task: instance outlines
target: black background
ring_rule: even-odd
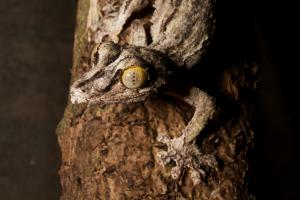
[[[57,172],[60,164],[60,153],[55,132],[56,126],[62,116],[66,102],[72,62],[72,47],[75,24],[76,0],[29,0],[25,1],[17,0],[0,0],[0,160],[0,200],[13,200],[17,199],[32,200],[38,199],[49,200],[58,199],[61,190]],[[259,64],[261,72],[260,79],[260,96],[257,121],[256,142],[256,147],[253,154],[256,158],[254,165],[257,185],[253,189],[258,193],[258,199],[300,199],[299,188],[300,172],[298,115],[299,111],[297,92],[298,92],[298,67],[297,57],[298,49],[295,30],[298,25],[293,6],[287,3],[263,0],[249,1],[230,0],[226,1],[218,1],[216,13],[218,21],[218,26],[215,46],[221,59],[227,62],[237,59],[255,59]]]
[[[58,172],[60,161],[60,153],[55,132],[56,125],[62,117],[67,98],[67,94],[70,75],[69,71],[72,65],[72,51],[73,35],[75,24],[75,18],[76,0],[0,0],[0,128],[0,200],[15,200],[19,199],[30,200],[53,200],[59,198],[60,186]]]
[[[261,1],[257,0],[255,7],[255,30],[256,40],[255,40],[257,60],[260,61],[262,70],[261,81],[261,88],[260,93],[261,97],[259,125],[260,130],[257,135],[257,142],[258,146],[257,153],[258,159],[256,165],[258,173],[258,193],[262,199],[294,199],[300,199],[299,187],[300,173],[300,148],[299,119],[299,97],[298,93],[299,89],[299,76],[298,43],[296,30],[298,25],[297,7],[289,2],[265,1]]]

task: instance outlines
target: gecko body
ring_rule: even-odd
[[[142,101],[150,95],[159,91],[174,95],[195,108],[194,114],[187,126],[183,129],[180,137],[171,139],[168,135],[159,135],[157,141],[167,145],[167,151],[160,151],[156,156],[158,163],[165,165],[173,160],[176,164],[171,173],[174,180],[179,177],[183,168],[190,168],[195,184],[199,182],[201,174],[203,175],[202,165],[215,166],[216,162],[212,155],[205,155],[199,151],[194,143],[196,137],[205,126],[207,122],[213,115],[215,108],[213,98],[203,91],[195,87],[190,87],[184,95],[174,94],[170,84],[173,73],[180,69],[190,69],[200,60],[207,44],[212,31],[212,12],[213,0],[126,0],[120,5],[113,2],[109,10],[106,5],[105,11],[96,9],[97,1],[91,0],[91,6],[88,21],[89,40],[96,43],[90,58],[91,69],[72,84],[70,94],[72,103],[104,104],[111,103],[128,103]],[[141,12],[150,7],[155,8],[150,20],[136,19],[129,22],[130,32],[127,44],[121,43],[119,37],[128,25],[128,21],[133,17],[135,13]],[[193,160],[191,155],[195,155],[199,159]],[[150,26],[148,31],[145,26]]]

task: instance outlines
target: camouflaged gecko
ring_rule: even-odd
[[[172,169],[172,178],[177,179],[180,175],[183,168],[189,168],[195,184],[199,182],[200,176],[204,173],[200,166],[207,165],[212,167],[216,165],[216,161],[212,155],[204,155],[199,151],[194,143],[196,137],[214,113],[214,103],[212,97],[195,87],[191,87],[185,95],[180,95],[168,90],[171,88],[170,81],[173,73],[180,69],[189,69],[197,63],[203,54],[212,30],[212,0],[125,0],[122,4],[112,1],[100,9],[97,0],[91,0],[88,21],[89,41],[96,44],[91,54],[91,69],[72,84],[70,93],[72,103],[104,104],[113,103],[127,103],[141,101],[153,93],[162,92],[176,96],[195,108],[194,114],[188,125],[184,128],[180,137],[171,139],[168,135],[159,135],[157,141],[167,144],[168,150],[159,152],[156,156],[158,163],[165,165],[173,160],[176,164]],[[135,19],[130,22],[130,32],[127,44],[120,44],[119,36],[124,30],[125,25],[135,13],[141,12],[150,6],[155,9],[150,20]],[[150,33],[145,29],[146,23],[150,24]]]

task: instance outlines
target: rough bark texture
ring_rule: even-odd
[[[212,75],[208,74],[206,78],[213,81],[206,83],[207,88],[216,98],[219,110],[219,116],[201,133],[197,143],[203,152],[214,154],[218,161],[219,170],[216,172],[208,171],[200,184],[194,186],[186,172],[179,180],[173,180],[170,176],[170,170],[157,164],[154,155],[157,150],[156,137],[158,132],[163,132],[178,137],[173,133],[179,133],[185,126],[190,118],[193,111],[190,107],[172,98],[157,96],[140,103],[124,104],[114,104],[103,106],[68,105],[63,118],[58,126],[57,131],[62,154],[62,162],[60,174],[63,193],[61,199],[66,200],[85,199],[109,199],[113,200],[130,199],[254,199],[249,189],[249,153],[253,146],[253,139],[252,120],[254,111],[253,100],[256,84],[256,67],[251,64],[243,64],[228,68],[224,67],[216,74]],[[87,61],[90,48],[86,39],[85,26],[88,9],[88,1],[79,0],[78,6],[77,27],[74,48],[74,60],[72,74],[74,80],[87,69]]]

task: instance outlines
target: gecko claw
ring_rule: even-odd
[[[194,184],[195,185],[201,182],[201,177],[205,176],[205,172],[202,168],[203,166],[216,167],[217,163],[215,157],[210,154],[203,154],[197,147],[194,143],[185,143],[185,137],[184,133],[181,137],[171,139],[168,135],[161,135],[157,137],[157,141],[162,143],[166,145],[167,149],[166,151],[162,150],[156,154],[158,164],[165,166],[172,161],[175,161],[175,166],[171,168],[171,177],[174,179],[178,179],[182,173],[183,169],[190,169],[191,178]]]

